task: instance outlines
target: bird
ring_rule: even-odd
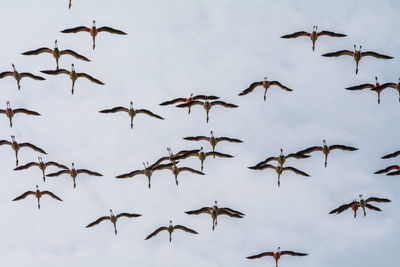
[[[260,258],[266,256],[272,256],[274,259],[276,263],[276,267],[278,267],[278,262],[280,258],[282,255],[299,256],[305,256],[309,255],[305,253],[301,253],[290,251],[281,251],[279,246],[276,252],[266,252],[259,254],[251,256],[248,256],[247,259],[253,259]]]
[[[145,114],[152,117],[159,119],[164,120],[164,118],[156,114],[155,114],[148,110],[144,109],[134,109],[133,106],[133,101],[130,101],[130,108],[120,107],[122,106],[115,107],[111,109],[107,109],[99,111],[101,113],[110,113],[123,112],[127,112],[131,119],[131,129],[133,129],[133,118],[138,114]]]
[[[310,33],[303,31],[295,32],[295,33],[282,36],[280,37],[285,39],[290,38],[295,38],[303,36],[310,37],[310,38],[312,42],[312,49],[314,52],[315,47],[315,43],[319,36],[323,36],[324,35],[332,37],[346,37],[347,35],[339,33],[337,33],[329,31],[323,31],[317,32],[318,26],[313,26],[313,31]]]
[[[288,158],[291,158],[302,159],[311,157],[309,155],[305,155],[298,153],[291,153],[287,155],[285,155],[283,154],[283,150],[281,147],[280,151],[280,155],[276,157],[269,157],[263,161],[260,162],[255,165],[254,167],[263,165],[271,161],[277,161],[281,167],[285,163]]]
[[[40,191],[38,185],[36,185],[36,191],[28,191],[17,197],[12,200],[12,201],[16,201],[24,199],[29,195],[33,195],[37,198],[38,202],[38,209],[40,209],[40,198],[44,195],[48,195],[54,199],[61,201],[63,200],[61,199],[57,196],[51,192],[49,191]]]
[[[368,56],[372,56],[376,58],[385,59],[393,59],[393,57],[385,55],[380,54],[372,51],[362,52],[361,51],[362,46],[360,44],[359,49],[359,50],[356,49],[356,45],[354,45],[354,52],[347,50],[342,50],[335,52],[323,54],[322,56],[327,57],[336,57],[346,55],[353,57],[356,62],[356,75],[358,72],[358,64],[362,57]]]
[[[202,146],[200,150],[184,153],[181,154],[174,157],[173,158],[174,162],[175,161],[187,158],[193,156],[198,157],[201,162],[201,171],[203,171],[203,168],[204,162],[208,156],[215,156],[223,158],[232,158],[233,156],[231,155],[218,152],[214,151],[206,152],[203,151],[203,147]]]
[[[302,154],[308,154],[315,151],[322,151],[325,156],[325,167],[327,167],[327,160],[329,152],[335,149],[338,149],[346,151],[353,151],[358,150],[358,148],[342,145],[332,145],[328,147],[326,144],[326,140],[323,140],[323,146],[315,146],[302,150],[297,153]]]
[[[393,158],[398,156],[399,154],[400,156],[400,150],[397,151],[389,154],[388,154],[380,158],[384,159]]]
[[[159,170],[165,169],[170,166],[172,166],[172,163],[166,164],[162,164],[160,165],[155,163],[150,166],[149,167],[149,163],[147,161],[147,165],[143,162],[144,169],[142,170],[136,170],[129,173],[123,174],[115,177],[118,178],[130,178],[137,175],[141,174],[145,175],[148,179],[148,187],[150,190],[151,186],[151,177],[154,171]]]
[[[182,230],[186,232],[194,234],[198,234],[197,232],[191,229],[181,225],[172,225],[172,221],[170,219],[170,223],[168,227],[162,226],[164,227],[160,227],[146,237],[145,240],[147,240],[153,237],[159,233],[164,230],[168,231],[169,235],[169,240],[171,243],[172,239],[172,232],[177,229]]]
[[[388,176],[395,175],[400,175],[400,165],[392,165],[384,169],[376,171],[375,174],[379,174],[386,173],[386,175],[390,175]],[[389,172],[393,170],[395,170],[397,171]]]
[[[75,189],[76,187],[76,178],[78,175],[79,174],[84,173],[93,176],[103,176],[102,174],[85,169],[75,169],[75,166],[73,161],[72,163],[72,168],[70,169],[65,169],[55,173],[48,174],[45,176],[49,177],[53,177],[58,176],[62,174],[68,174],[72,177],[73,181],[73,185]]]
[[[365,208],[368,208],[372,210],[380,211],[382,210],[368,203],[371,202],[385,202],[383,203],[391,202],[391,200],[385,198],[381,198],[371,197],[365,200],[364,201],[363,196],[361,193],[359,196],[360,200],[359,201],[355,200],[347,204],[345,204],[331,211],[329,214],[334,214],[334,213],[338,214],[349,208],[353,209],[354,214],[354,218],[356,218],[358,208],[362,207],[364,214],[364,216],[366,216],[366,212]]]
[[[278,175],[278,187],[280,187],[280,177],[283,171],[291,171],[299,175],[309,177],[310,175],[293,167],[284,167],[280,165],[274,166],[270,164],[265,164],[263,165],[248,167],[249,169],[258,170],[263,170],[268,168],[272,169],[276,169],[275,170]]]
[[[217,223],[217,217],[220,215],[226,215],[235,218],[243,218],[244,214],[238,211],[229,208],[223,207],[225,208],[220,208],[217,206],[217,202],[216,200],[213,207],[204,207],[197,210],[187,211],[184,213],[191,215],[197,215],[203,213],[210,214],[212,218],[212,228],[213,232]]]
[[[69,168],[61,164],[51,161],[44,163],[42,157],[39,157],[38,155],[38,162],[30,162],[22,166],[17,167],[13,170],[22,170],[27,169],[33,166],[37,166],[42,171],[43,179],[44,183],[45,181],[45,177],[46,177],[45,173],[45,169],[50,166],[54,166],[59,168],[62,169],[67,169]]]
[[[209,112],[211,108],[211,107],[219,105],[224,107],[227,108],[236,108],[239,106],[229,103],[228,103],[221,101],[215,101],[209,102],[208,99],[205,99],[204,102],[198,100],[187,103],[177,105],[177,107],[182,108],[191,107],[194,105],[202,105],[206,112],[206,120],[207,124],[209,120]]]
[[[92,35],[93,45],[93,51],[95,48],[95,39],[96,35],[100,32],[106,32],[114,34],[124,35],[128,34],[124,32],[119,30],[114,29],[110,27],[105,26],[98,28],[96,26],[96,22],[94,19],[91,28],[83,26],[67,29],[60,31],[63,33],[77,33],[82,31],[90,33],[91,37]]]
[[[58,71],[59,67],[59,58],[63,55],[70,55],[78,59],[85,61],[90,61],[89,59],[71,50],[59,50],[58,47],[57,40],[55,40],[55,47],[56,48],[52,49],[45,47],[40,48],[22,53],[22,55],[37,55],[43,53],[50,53],[55,58],[56,62],[56,68]]]
[[[215,100],[219,99],[219,97],[210,95],[209,96],[203,95],[199,95],[193,96],[193,93],[191,93],[190,97],[186,98],[177,98],[172,100],[166,101],[160,104],[158,104],[162,106],[174,104],[182,102],[184,103],[188,103],[192,102],[196,100],[203,100],[207,99],[211,100]],[[188,114],[190,114],[191,110],[191,106],[189,106],[188,109]]]
[[[40,76],[37,76],[27,72],[19,73],[16,69],[14,64],[12,64],[13,71],[8,71],[0,73],[0,79],[10,76],[14,77],[17,82],[18,90],[20,90],[21,86],[20,87],[20,82],[22,78],[27,77],[31,78],[35,80],[44,80],[46,79]]]
[[[175,162],[171,164],[173,165],[169,165],[164,168],[165,169],[169,169],[173,173],[177,187],[178,185],[178,180],[177,178],[180,172],[186,171],[201,175],[206,175],[202,172],[188,167],[179,167],[176,165],[180,162],[178,161]]]
[[[0,140],[0,146],[5,145],[10,145],[11,147],[15,152],[16,161],[16,165],[17,167],[19,162],[18,157],[18,153],[19,149],[25,147],[33,149],[33,150],[43,154],[47,154],[44,150],[30,143],[24,142],[26,143],[20,143],[16,142],[15,136],[13,134],[11,137],[12,140],[10,141],[4,140]]]
[[[249,87],[240,93],[239,92],[239,96],[247,95],[248,94],[252,92],[253,92],[254,89],[259,86],[263,86],[265,90],[264,95],[264,101],[266,101],[266,95],[267,91],[270,86],[275,85],[279,87],[284,90],[289,91],[293,91],[293,90],[281,84],[280,82],[276,81],[268,81],[266,76],[263,81],[255,82],[253,82]]]
[[[71,67],[71,71],[65,70],[66,69],[48,70],[44,70],[40,72],[50,75],[66,74],[69,75],[69,76],[72,81],[72,88],[71,92],[73,95],[74,91],[74,88],[75,82],[79,77],[85,78],[96,84],[104,85],[104,83],[100,81],[85,73],[77,73],[75,70],[74,64],[72,64]]]
[[[5,110],[1,109],[0,110],[0,114],[4,114],[9,118],[10,128],[12,128],[12,119],[15,114],[19,113],[23,113],[29,115],[39,116],[41,115],[37,112],[25,109],[24,108],[12,109],[8,100],[6,103],[6,107],[7,106]]]
[[[142,216],[140,215],[142,214],[125,213],[121,213],[115,216],[113,213],[112,209],[110,209],[110,216],[104,216],[99,218],[95,221],[87,225],[86,228],[88,228],[98,224],[103,221],[108,220],[112,223],[113,223],[115,235],[117,235],[117,232],[116,223],[119,218],[124,217],[133,218]]]
[[[378,92],[378,94],[383,90],[386,88],[392,88],[396,90],[399,94],[399,103],[400,101],[400,77],[397,83],[387,83],[383,84],[371,89],[372,90]]]
[[[164,161],[168,161],[175,164],[176,160],[175,158],[179,156],[188,154],[192,153],[196,153],[200,151],[199,149],[191,150],[183,150],[174,154],[171,149],[171,148],[168,147],[167,149],[168,153],[168,156],[166,156],[162,157],[155,162],[154,165],[158,165],[162,162]]]
[[[356,86],[348,87],[344,89],[351,90],[358,90],[369,89],[376,92],[378,95],[378,104],[380,104],[380,94],[383,89],[373,90],[379,87],[380,85],[376,76],[375,79],[375,84],[363,84]]]
[[[238,139],[226,137],[217,137],[219,138],[214,137],[213,132],[212,130],[210,133],[210,137],[202,136],[185,137],[183,138],[184,140],[195,141],[199,141],[203,140],[207,141],[211,144],[212,148],[212,151],[215,152],[215,147],[219,142],[223,141],[227,141],[233,143],[240,143],[244,142]],[[215,159],[215,153],[213,156],[214,156]]]

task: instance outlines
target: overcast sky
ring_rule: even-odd
[[[364,266],[398,267],[400,242],[399,178],[373,174],[376,170],[399,163],[399,159],[381,160],[381,156],[400,149],[398,124],[400,107],[398,93],[391,89],[384,90],[378,106],[376,93],[369,91],[346,91],[344,87],[373,82],[376,75],[381,83],[396,82],[400,76],[399,4],[395,1],[196,1],[73,0],[69,11],[68,1],[38,0],[8,1],[2,3],[0,21],[3,26],[2,34],[0,71],[9,71],[13,62],[20,73],[27,71],[45,77],[46,81],[22,80],[19,92],[15,80],[9,77],[1,80],[0,108],[4,108],[8,99],[13,108],[25,108],[42,113],[40,117],[15,115],[12,130],[5,115],[0,116],[0,139],[8,139],[14,134],[18,142],[30,142],[46,150],[45,161],[54,161],[102,173],[104,177],[78,176],[76,190],[69,176],[49,177],[44,184],[38,167],[16,172],[14,152],[7,146],[0,147],[0,167],[3,184],[0,188],[1,230],[0,254],[3,266],[135,266],[275,266],[272,257],[250,260],[244,257],[278,248],[308,253],[308,257],[282,257],[279,266]],[[153,163],[171,147],[173,152],[203,147],[209,152],[209,143],[182,140],[185,136],[208,135],[211,129],[216,135],[243,139],[243,144],[219,143],[216,151],[235,155],[232,159],[206,159],[203,176],[189,173],[180,174],[178,188],[170,171],[154,172],[150,191],[145,175],[119,181],[115,176],[142,168],[142,162]],[[310,159],[288,160],[286,164],[311,174],[310,179],[284,172],[278,189],[275,170],[254,171],[247,168],[271,156],[278,155],[280,147],[287,153],[322,144],[322,138],[329,144],[341,144],[359,147],[357,152],[334,151],[329,155],[328,167],[324,169],[322,153],[313,153]],[[60,60],[60,68],[70,69],[73,62],[77,71],[88,73],[106,84],[101,86],[79,78],[74,92],[71,96],[71,82],[67,75],[51,76],[41,74],[40,70],[56,68],[52,55],[22,56],[22,52],[43,47],[53,48],[56,38],[60,49],[71,49],[91,59],[89,63],[64,55]],[[158,105],[164,101],[192,94],[220,95],[221,100],[238,105],[236,109],[212,108],[209,120],[206,124],[204,109],[196,105],[189,116],[186,109]],[[367,211],[366,218],[360,212],[355,220],[350,209],[337,216],[328,212],[360,195],[389,198],[394,202],[377,204],[384,212]],[[212,205],[214,201],[247,214],[243,219],[220,217],[215,231],[211,231],[212,221],[209,215],[185,215],[185,211]],[[361,44],[362,48],[395,57],[391,60],[368,58],[360,60],[359,74],[355,76],[355,62],[351,57],[325,58],[320,54],[344,49],[353,50],[353,44]],[[126,36],[101,33],[97,36],[95,51],[88,33],[62,34],[61,30],[78,26],[90,26],[94,18],[99,26],[108,26],[128,32]],[[164,121],[140,115],[135,118],[132,131],[126,114],[99,114],[99,110],[120,106],[128,107],[131,99],[137,109],[145,108],[164,117]],[[280,36],[302,30],[310,32],[315,24],[319,29],[348,34],[346,38],[320,37],[313,52],[308,38],[281,39]],[[262,80],[264,75],[295,90],[290,93],[271,86],[265,103],[261,87],[245,97],[237,95],[253,82]],[[165,231],[145,242],[145,236],[170,221],[197,230],[198,236],[176,231],[171,244]],[[114,235],[112,224],[105,222],[87,229],[87,224],[109,213],[110,207],[115,213],[126,212],[143,214],[138,218],[121,218],[118,222],[118,236]],[[33,196],[17,202],[10,201],[27,190],[34,190],[36,184],[62,198],[62,202],[43,196],[40,211]],[[37,160],[37,153],[28,149],[20,149],[20,165]],[[199,159],[192,158],[181,161],[180,165],[200,169]],[[46,173],[58,171],[50,167]]]

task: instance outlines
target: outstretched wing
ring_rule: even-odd
[[[372,205],[367,203],[366,206],[367,208],[378,211],[383,211],[381,209]]]
[[[386,175],[392,176],[395,175],[400,175],[400,171],[394,171],[396,172],[387,173]]]
[[[115,177],[118,178],[129,178],[135,176],[135,175],[144,174],[145,171],[143,170],[137,170],[133,171],[129,173],[123,174]]]
[[[90,61],[90,60],[82,55],[79,54],[71,50],[67,50],[69,49],[60,51],[60,55],[65,55],[67,54],[72,56],[78,59],[85,61]]]
[[[239,214],[229,212],[225,210],[219,209],[217,213],[219,215],[225,215],[236,218],[243,218],[243,216]]]
[[[68,169],[64,170],[62,170],[58,172],[45,175],[47,176],[45,177],[53,177],[58,176],[62,174],[69,174],[70,172],[70,170]]]
[[[295,38],[303,36],[309,37],[311,36],[310,33],[308,33],[304,31],[298,31],[300,32],[296,32],[294,33],[281,36],[281,38]]]
[[[204,100],[208,99],[206,100],[216,100],[220,98],[218,96],[208,95],[209,96],[203,95],[197,95],[193,97],[195,100],[199,99]]]
[[[78,26],[78,27],[66,29],[61,31],[63,33],[75,33],[83,31],[90,32],[90,28],[83,26]]]
[[[141,216],[141,214],[137,214],[125,213],[121,213],[116,216],[117,219],[121,217],[126,217],[130,218],[139,217]]]
[[[21,108],[17,109],[14,109],[13,112],[16,113],[23,113],[29,115],[34,115],[39,116],[41,115],[37,112]]]
[[[179,102],[183,102],[187,99],[185,98],[178,98],[168,101],[166,101],[162,103],[158,104],[162,106],[174,104]]]
[[[225,210],[229,212],[229,213],[238,214],[242,216],[246,215],[236,210],[234,210],[230,208],[225,207],[223,208],[219,208],[219,210]]]
[[[367,199],[366,198],[365,202],[391,202],[391,200],[385,198],[381,198],[371,197]]]
[[[376,171],[374,174],[377,174],[386,173],[392,170],[399,170],[400,168],[400,166],[398,165],[390,165],[392,166],[388,166],[387,168]]]
[[[43,53],[51,53],[52,55],[53,51],[53,50],[46,47],[44,47],[34,50],[32,50],[22,53],[22,55],[37,55]]]
[[[211,152],[213,151],[205,153],[206,158],[207,157],[213,155],[211,156],[215,156],[223,158],[232,158],[233,156],[231,155],[218,152]]]
[[[344,150],[347,151],[353,151],[358,150],[358,148],[342,145],[331,145],[330,147],[329,145],[329,150],[338,149]]]
[[[249,87],[240,93],[239,92],[239,96],[245,95],[252,92],[255,88],[262,85],[264,83],[261,81],[259,82],[253,82],[252,85],[251,83]]]
[[[375,91],[379,91],[389,87],[396,89],[397,88],[397,84],[395,83],[386,83],[381,85],[371,89],[371,90]]]
[[[79,77],[83,77],[91,81],[92,82],[97,84],[104,85],[104,83],[99,80],[96,79],[89,75],[85,73],[77,73],[78,78]]]
[[[123,31],[111,28],[111,27],[104,26],[99,28],[98,27],[98,32],[102,32],[103,31],[108,32],[114,34],[126,35],[128,33],[123,32]]]
[[[190,101],[192,102],[177,105],[176,107],[183,108],[190,107],[196,105],[202,105],[203,107],[204,103],[205,102],[199,101]]]
[[[45,164],[46,167],[51,166],[55,166],[62,169],[67,169],[69,168],[64,165],[51,161],[50,161],[46,163]]]
[[[397,151],[393,153],[389,154],[388,154],[382,157],[382,159],[386,159],[396,157],[399,155],[400,155],[400,150]]]
[[[210,106],[220,105],[226,108],[236,108],[239,106],[229,103],[228,103],[221,101],[214,101],[210,103],[212,105]]]
[[[304,256],[309,255],[305,253],[301,253],[290,251],[281,251],[280,254],[283,255],[299,256]]]
[[[69,71],[65,69],[60,69],[56,70],[43,70],[40,72],[50,75],[54,75],[63,74],[70,75],[70,71]]]
[[[336,214],[338,214],[351,207],[353,203],[353,202],[351,203],[342,205],[339,207],[335,209],[330,212],[328,213],[330,214],[338,213]]]
[[[22,147],[28,147],[38,152],[43,154],[47,154],[44,150],[40,148],[35,146],[35,145],[28,143],[20,143],[19,146]]]
[[[5,140],[0,140],[0,146],[3,145],[10,145],[11,147],[12,143],[12,142]]]
[[[225,137],[217,137],[219,138],[215,138],[217,143],[221,141],[225,141],[233,143],[240,143],[244,142],[238,139]]]
[[[362,58],[364,56],[372,56],[376,58],[387,59],[393,59],[393,57],[381,54],[371,51],[366,51],[368,52],[362,52],[361,54]]]
[[[163,120],[164,118],[156,114],[155,114],[148,110],[144,109],[136,109],[135,111],[138,113],[142,113],[150,116],[156,118],[161,119]]]
[[[41,194],[45,194],[48,195],[54,199],[61,201],[63,200],[51,192],[49,191],[41,191]]]
[[[322,151],[322,147],[318,146],[312,146],[314,147],[310,147],[306,149],[302,150],[296,153],[299,154],[308,154],[315,151]]]
[[[128,110],[127,108],[118,106],[119,107],[115,107],[111,109],[107,109],[99,111],[101,113],[109,113],[124,112],[129,112],[129,108]]]
[[[110,220],[110,217],[108,216],[105,216],[101,217],[95,221],[87,225],[86,228],[92,227],[92,226],[96,225],[105,220]]]
[[[147,240],[158,234],[160,232],[164,230],[168,230],[168,228],[166,227],[161,227],[157,229],[152,233],[150,234],[144,239]]]
[[[20,170],[27,169],[33,166],[38,166],[40,165],[36,162],[31,162],[29,163],[28,163],[24,165],[16,167],[14,170]]]
[[[275,85],[283,89],[284,90],[289,91],[293,91],[293,89],[291,89],[281,84],[280,82],[276,81],[271,81],[270,83],[271,85]]]
[[[35,192],[31,191],[28,191],[19,196],[13,199],[12,201],[16,201],[26,198],[28,195],[33,194],[34,196]]]
[[[103,176],[103,175],[97,172],[95,172],[85,169],[79,169],[75,172],[77,172],[77,174],[83,173],[94,176]]]
[[[260,258],[266,256],[274,256],[274,252],[265,252],[263,253],[251,256],[245,257],[248,259],[253,259]]]
[[[197,215],[203,213],[211,214],[211,209],[213,208],[209,207],[204,207],[202,208],[197,210],[187,211],[184,213],[191,215]]]
[[[179,170],[180,172],[185,171],[191,172],[197,174],[202,175],[206,175],[202,172],[188,167],[183,167],[179,168]]]
[[[8,76],[13,76],[14,72],[7,71],[5,72],[0,73],[0,79],[1,79]]]
[[[195,141],[199,141],[203,140],[208,141],[209,139],[209,137],[203,136],[194,136],[192,137],[186,137],[182,139],[186,140]]]
[[[251,167],[247,167],[250,169],[257,170],[263,170],[268,168],[275,169],[275,166],[268,164],[262,165],[258,165],[258,164],[256,165]]]
[[[346,37],[347,35],[339,33],[337,33],[329,31],[322,31],[316,34],[319,36],[325,35],[329,36],[334,37]]]
[[[182,230],[186,232],[194,234],[198,234],[197,232],[191,229],[181,225],[176,225],[173,227],[175,231],[175,229],[177,229]]]
[[[354,57],[352,56],[354,56],[354,52],[347,50],[340,50],[340,51],[329,53],[324,54],[321,56],[328,57],[336,57],[346,55]]]
[[[375,85],[371,84],[366,83],[368,84],[363,84],[355,86],[344,88],[347,90],[361,90],[370,88],[374,88],[374,86]]]
[[[21,75],[19,76],[23,77],[27,77],[31,78],[35,80],[44,80],[46,79],[40,76],[37,76],[27,72],[24,72],[19,74]]]
[[[308,175],[308,174],[293,167],[284,167],[282,168],[283,172],[285,170],[291,171],[295,173],[300,175],[309,177],[311,175]]]

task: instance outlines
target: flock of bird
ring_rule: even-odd
[[[143,168],[116,176],[119,179],[131,178],[138,175],[145,175],[148,180],[148,188],[151,189],[151,177],[155,171],[170,170],[173,174],[175,183],[178,187],[178,176],[183,172],[189,172],[203,176],[204,162],[209,157],[232,158],[232,155],[216,151],[216,147],[219,142],[241,143],[244,141],[230,137],[215,137],[212,130],[209,136],[193,136],[182,138],[188,141],[207,141],[211,147],[211,151],[205,152],[202,145],[200,149],[184,150],[174,154],[171,149],[167,147],[168,155],[160,158],[150,165],[149,162],[143,162]],[[40,155],[37,162],[29,162],[19,167],[18,151],[25,147],[42,154],[47,154],[44,150],[30,143],[17,143],[15,136],[11,136],[11,140],[0,140],[0,146],[8,145],[15,151],[16,165],[15,171],[25,170],[35,166],[41,170],[44,183],[47,177],[54,177],[67,174],[72,178],[74,189],[76,185],[76,179],[80,173],[95,176],[102,176],[101,173],[85,169],[76,169],[73,162],[71,168],[53,161],[44,162]],[[337,144],[328,146],[324,139],[322,146],[313,146],[294,153],[284,154],[281,148],[279,156],[271,156],[253,166],[247,168],[254,170],[274,169],[277,174],[278,188],[280,184],[280,177],[284,171],[290,171],[296,174],[306,177],[310,175],[293,167],[285,165],[288,159],[304,159],[309,158],[311,153],[319,151],[324,154],[324,166],[327,167],[328,155],[334,150],[355,151],[359,148]],[[75,81],[79,78],[85,78],[94,83],[104,85],[104,83],[88,74],[76,72],[73,63],[70,71],[59,67],[59,60],[62,55],[70,55],[79,60],[90,61],[87,57],[68,49],[60,51],[56,40],[54,49],[44,47],[22,53],[24,55],[38,55],[44,53],[51,53],[56,61],[56,70],[42,70],[41,72],[48,75],[68,74],[72,82],[71,94],[74,94]],[[163,102],[160,106],[175,105],[179,108],[188,108],[189,115],[193,106],[200,105],[206,110],[206,122],[209,122],[209,113],[211,108],[217,106],[228,108],[237,108],[237,105],[221,101],[218,96],[210,95],[192,95],[187,98],[182,97]],[[212,206],[184,212],[189,215],[209,214],[212,219],[212,230],[216,228],[218,216],[223,215],[233,218],[244,218],[245,214],[227,207],[218,207],[216,200]],[[374,202],[390,202],[388,198],[369,197],[365,201],[360,193],[359,199],[343,205],[331,211],[330,214],[338,214],[348,209],[352,208],[355,218],[358,208],[362,208],[366,217],[366,208],[377,211],[382,211],[369,203]],[[127,33],[106,26],[97,28],[94,19],[91,27],[83,26],[62,30],[61,33],[70,33],[87,32],[91,35],[93,42],[93,49],[95,49],[95,37],[100,32],[106,32],[114,34],[124,35]],[[120,106],[99,111],[101,113],[109,113],[126,112],[130,118],[130,128],[133,129],[133,119],[138,114],[144,114],[151,117],[163,120],[164,118],[146,109],[135,109],[131,100],[129,108]],[[385,59],[393,58],[371,51],[363,52],[354,45],[354,51],[342,50],[332,53],[322,54],[326,57],[335,57],[345,55],[352,56],[356,62],[356,75],[358,71],[358,64],[362,57],[369,56]],[[319,36],[345,37],[345,34],[323,31],[318,32],[315,25],[311,33],[302,31],[282,36],[281,38],[295,38],[303,36],[311,38],[312,44],[312,51]],[[294,91],[277,81],[269,81],[266,76],[263,81],[254,82],[246,89],[241,92],[239,96],[247,95],[261,85],[264,89],[264,102],[266,98],[267,90],[272,86],[276,86],[288,92]],[[130,218],[136,218],[143,215],[132,213],[121,213],[116,216],[110,208],[110,215],[101,217],[85,226],[89,228],[107,220],[113,224],[115,236],[117,234],[117,220],[123,217]],[[380,93],[386,88],[394,88],[400,93],[400,83],[387,83],[380,85],[376,76],[376,84],[364,84],[346,88],[352,90],[370,89],[378,93],[378,103],[380,103]],[[199,234],[194,230],[182,225],[173,225],[171,220],[168,226],[159,227],[144,239],[147,240],[157,235],[164,230],[168,232],[171,243],[173,231],[178,230],[193,234]],[[4,114],[8,117],[10,127],[13,127],[12,120],[15,114],[22,113],[27,115],[40,116],[38,112],[22,108],[12,109],[9,101],[6,101],[6,109],[0,109],[0,114]],[[21,79],[27,77],[37,80],[45,80],[45,78],[26,72],[18,72],[12,63],[13,71],[7,71],[0,74],[0,79],[9,76],[15,78],[19,90]],[[284,255],[297,256],[305,256],[309,254],[290,251],[281,251],[279,246],[276,252],[269,251],[246,258],[254,259],[270,255],[275,261],[277,267],[280,257]],[[37,197],[38,209],[40,209],[40,198],[45,194],[58,201],[63,200],[51,192],[39,190],[38,184],[35,191],[28,191],[13,199],[13,201],[23,200],[30,195]],[[200,161],[200,170],[179,166],[183,160],[190,157],[197,157]],[[392,165],[374,173],[378,174],[400,175],[400,165]],[[400,150],[382,157],[384,159],[393,158],[400,155]],[[57,167],[59,171],[51,173],[46,173],[47,167]],[[68,7],[71,8],[71,0]],[[271,165],[274,161],[277,165]]]

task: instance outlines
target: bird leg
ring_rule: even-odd
[[[15,151],[16,161],[16,166],[18,166],[18,161],[19,163],[18,158],[18,150]]]
[[[178,179],[177,178],[178,174],[175,174],[175,179],[177,187],[178,185]]]
[[[278,187],[280,187],[280,174],[278,174]]]
[[[169,236],[169,242],[173,241],[172,240],[172,233],[170,231]]]
[[[315,49],[315,40],[313,40],[312,43],[313,43],[312,48],[313,52]]]
[[[188,113],[189,115],[191,111],[191,107],[189,105],[188,109]]]
[[[43,180],[45,183],[45,170],[43,168],[42,172],[43,176]]]
[[[131,129],[133,129],[133,117],[131,117],[131,123],[130,126],[131,124]]]
[[[71,92],[73,96],[74,93],[74,88],[75,80],[72,80],[72,89]]]
[[[356,76],[358,72],[358,63],[360,62],[356,61]]]
[[[71,0],[69,0],[69,10],[71,7]]]
[[[151,184],[151,179],[152,178],[148,177],[148,186],[150,190]]]
[[[276,260],[276,267],[278,267],[278,260]]]
[[[380,104],[380,93],[382,92],[378,91],[377,90],[378,96],[378,104]]]
[[[363,208],[364,216],[366,216],[366,211],[364,206]]]
[[[203,164],[204,160],[201,160],[201,171],[203,171]]]
[[[38,209],[40,209],[40,196],[38,199]]]
[[[326,169],[327,165],[327,160],[328,154],[326,154],[325,157],[325,165],[324,163]]]
[[[76,187],[76,181],[74,176],[73,178],[73,182],[74,190]]]
[[[93,51],[95,48],[95,36],[92,37],[93,41]]]
[[[206,121],[208,124],[209,118],[209,112],[207,109],[206,114]]]
[[[60,69],[59,68],[58,60],[60,59],[56,58],[56,70]]]
[[[10,128],[12,128],[12,117],[9,118],[10,124]]]
[[[114,224],[114,230],[116,236],[117,234],[116,223],[114,221],[113,226]]]

